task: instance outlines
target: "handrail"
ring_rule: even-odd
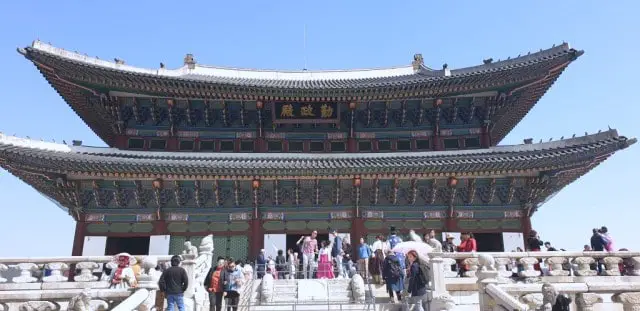
[[[568,294],[587,293],[601,293],[624,292],[636,292],[640,286],[640,282],[616,282],[614,287],[611,282],[606,282],[596,281],[594,282],[568,283],[552,283],[553,287],[560,292]],[[503,284],[497,285],[501,290],[508,293],[528,294],[533,293],[540,293],[542,288],[542,284],[523,284],[519,283],[517,284]]]
[[[504,291],[501,288],[494,284],[488,284],[485,289],[488,295],[492,297],[500,306],[509,310],[520,311],[525,311],[530,310],[528,306],[520,302],[515,298]]]
[[[545,251],[539,252],[456,252],[452,253],[446,252],[435,252],[429,253],[429,257],[432,258],[438,257],[445,258],[458,259],[477,258],[481,254],[489,255],[495,258],[509,258],[516,259],[528,257],[537,258],[568,257],[590,257],[594,258],[615,257],[621,257],[625,258],[632,257],[640,257],[640,252],[624,251],[615,251],[611,252],[601,251],[553,251],[551,252]]]
[[[111,310],[116,311],[126,311],[135,310],[142,304],[146,301],[149,296],[149,290],[142,288],[137,290],[131,295]]]

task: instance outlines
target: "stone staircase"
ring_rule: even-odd
[[[285,311],[289,310],[293,311],[298,310],[304,311],[327,310],[367,310],[371,311],[394,310],[400,310],[400,306],[389,306],[385,302],[381,305],[374,304],[375,289],[373,293],[366,288],[366,303],[357,303],[353,302],[353,296],[350,287],[350,279],[317,280],[318,279],[304,279],[302,280],[274,280],[274,289],[273,298],[268,302],[262,301],[261,292],[261,280],[254,280],[252,293],[246,310],[257,311]]]

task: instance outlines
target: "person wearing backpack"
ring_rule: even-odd
[[[403,267],[401,261],[393,251],[389,250],[383,264],[382,276],[386,284],[386,288],[392,303],[398,302],[402,300],[401,293],[404,288],[404,282]]]
[[[416,251],[412,250],[407,253],[407,257],[410,263],[409,274],[409,283],[407,291],[411,295],[408,302],[415,307],[411,310],[420,311],[424,311],[428,300],[427,294],[428,280],[428,268],[424,265],[421,262]]]
[[[389,247],[389,249],[393,249],[395,246],[404,241],[399,237],[397,235],[397,231],[395,227],[391,226],[390,229],[390,235],[388,239]]]

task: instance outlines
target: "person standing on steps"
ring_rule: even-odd
[[[167,307],[166,311],[174,311],[174,305],[177,305],[179,311],[185,311],[184,302],[184,293],[187,289],[188,285],[188,277],[186,271],[180,266],[181,258],[177,254],[171,257],[171,267],[164,271],[161,276],[158,283],[159,289],[164,292],[167,300]]]
[[[223,286],[225,287],[227,311],[237,311],[240,299],[240,293],[242,286],[244,282],[244,277],[241,270],[236,268],[236,264],[231,257],[228,261],[226,272],[224,275],[224,279]]]
[[[315,259],[315,255],[318,251],[317,235],[317,231],[313,231],[311,236],[303,236],[298,240],[297,244],[302,243],[301,252],[302,250],[302,261],[303,265],[302,270],[303,278],[307,278],[309,279],[313,278],[313,268]]]
[[[226,277],[225,260],[221,259],[217,261],[217,266],[210,269],[204,281],[204,287],[209,293],[210,307],[209,311],[222,311],[222,305],[223,297],[226,296],[223,284]]]
[[[343,239],[338,234],[337,230],[332,230],[332,234],[334,239],[331,251],[331,257],[333,257],[336,263],[336,266],[338,270],[338,276],[341,278],[346,278],[346,273],[345,268],[343,264]]]

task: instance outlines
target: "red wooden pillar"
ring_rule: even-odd
[[[360,239],[366,234],[366,230],[364,224],[364,219],[355,214],[352,220],[352,224],[350,233],[352,249],[352,258],[357,259],[357,252],[359,244]]]
[[[85,235],[85,223],[82,221],[77,221],[76,224],[74,239],[72,248],[72,252],[71,256],[82,256],[83,249],[84,245]]]
[[[358,152],[357,147],[357,142],[355,138],[351,137],[347,139],[347,152],[352,153]]]
[[[260,218],[257,218],[250,221],[249,250],[249,260],[253,262],[257,257],[260,251],[260,250],[264,248],[264,232]]]
[[[523,240],[525,248],[526,250],[527,248],[527,241],[529,237],[532,230],[531,220],[529,216],[523,216],[521,220],[521,225],[523,232]]]
[[[447,215],[447,217],[445,220],[445,231],[448,232],[458,232],[457,223],[456,224],[456,219]]]

